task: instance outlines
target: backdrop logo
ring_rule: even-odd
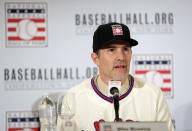
[[[40,126],[38,114],[38,111],[15,111],[13,112],[8,112],[6,113],[7,123],[7,131],[40,131]]]
[[[135,77],[141,78],[146,80],[156,85],[161,88],[167,98],[173,98],[173,55],[169,54],[154,55],[148,54],[144,54],[146,55],[134,55],[133,60],[134,65],[133,68],[133,72]]]
[[[144,13],[132,12],[112,13],[79,13],[75,14],[75,18],[76,34],[79,35],[86,35],[93,34],[98,25],[103,24],[105,24],[111,22],[117,22],[125,24],[129,26],[132,35],[133,34],[145,34],[145,33],[149,34],[160,33],[172,33],[174,32],[173,28],[174,22],[174,13],[172,12],[166,12],[162,11],[158,12],[145,12],[141,11]]]
[[[65,67],[61,66],[63,67],[45,67],[33,68],[23,67],[9,68],[7,67],[3,69],[0,69],[0,80],[2,84],[3,87],[4,85],[4,89],[9,91],[12,90],[12,91],[19,90],[31,90],[50,89],[62,89],[64,90],[69,88],[79,83],[84,80],[92,77],[98,74],[98,68],[96,67],[89,67],[89,66],[84,68],[76,67]]]
[[[6,14],[6,40],[7,38],[6,46],[9,47],[46,47],[48,46],[47,41],[47,4],[45,3],[7,3],[5,4]]]

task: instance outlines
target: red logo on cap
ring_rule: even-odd
[[[114,35],[123,35],[123,31],[121,25],[112,25],[113,36]]]

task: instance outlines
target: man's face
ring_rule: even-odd
[[[129,75],[131,56],[131,49],[128,43],[124,41],[120,40],[122,41],[116,41],[110,44],[104,48],[99,50],[99,54],[97,56],[94,52],[92,55],[92,58],[95,63],[99,67],[99,71],[101,79],[106,83],[108,83],[109,80],[120,80],[123,82],[126,78],[127,80],[128,73]]]

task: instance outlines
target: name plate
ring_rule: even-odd
[[[167,122],[128,122],[130,123],[126,122],[101,122],[100,125],[100,131],[168,131],[168,129]]]

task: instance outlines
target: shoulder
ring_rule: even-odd
[[[75,86],[70,88],[71,89],[68,89],[67,93],[82,94],[80,93],[86,92],[92,90],[91,79],[91,78],[88,79],[83,81],[79,84]]]
[[[149,93],[154,95],[161,94],[161,90],[160,87],[157,86],[153,84],[142,79],[138,78],[135,77],[134,80],[134,84],[133,88],[136,90],[147,93],[148,95]]]

